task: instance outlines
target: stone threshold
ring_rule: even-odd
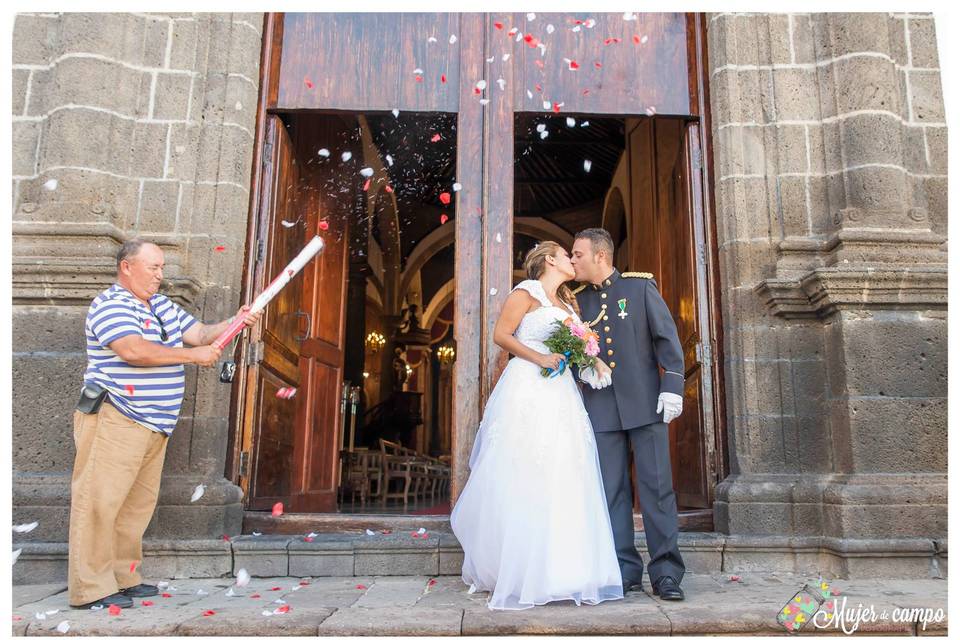
[[[218,578],[235,575],[242,567],[255,577],[460,575],[464,551],[453,533],[428,531],[425,538],[412,536],[413,531],[392,531],[388,534],[326,533],[294,535],[243,535],[221,540],[144,540],[143,572],[148,579]],[[917,539],[842,539],[819,537],[758,536],[684,532],[679,534],[679,545],[689,572],[706,574],[727,573],[741,574],[775,572],[841,578],[945,578],[947,574],[947,540]],[[66,580],[67,542],[33,542],[15,546],[23,549],[13,569],[13,584],[53,583]],[[646,558],[646,544],[642,533],[637,533],[636,548]]]

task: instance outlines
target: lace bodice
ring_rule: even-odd
[[[564,302],[562,307],[555,306],[551,303],[540,281],[532,278],[519,283],[514,289],[523,289],[542,305],[526,314],[522,319],[514,334],[518,339],[526,345],[541,353],[548,353],[549,349],[543,344],[544,340],[550,336],[556,328],[554,324],[555,320],[563,320],[570,316],[579,321],[578,317],[573,309]]]

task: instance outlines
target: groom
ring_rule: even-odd
[[[645,534],[650,558],[648,569],[654,594],[665,600],[684,600],[680,585],[685,569],[678,547],[677,505],[672,483],[667,424],[681,414],[684,383],[684,359],[675,323],[650,273],[621,273],[612,266],[614,246],[609,232],[596,228],[578,232],[570,254],[578,282],[585,283],[574,291],[582,319],[600,335],[600,359],[609,366],[612,385],[604,385],[594,369],[580,370],[580,378],[590,386],[583,388],[583,399],[594,428],[603,481],[625,592],[631,588],[642,588],[643,563],[634,545],[633,500],[628,460],[628,439],[632,445]],[[658,363],[665,370],[661,378]]]

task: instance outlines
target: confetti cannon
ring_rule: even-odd
[[[243,330],[245,318],[250,314],[259,312],[286,286],[293,277],[303,269],[306,264],[324,248],[324,242],[320,236],[315,236],[301,251],[256,298],[247,312],[238,314],[228,327],[216,338],[212,344],[222,349],[237,335]]]

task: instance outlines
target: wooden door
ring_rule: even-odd
[[[340,427],[339,391],[342,381],[347,229],[351,189],[340,190],[345,178],[341,164],[326,170],[303,160],[305,147],[318,144],[346,125],[338,118],[325,119],[314,126],[297,125],[295,141],[280,116],[268,115],[262,164],[261,232],[257,250],[262,264],[258,290],[286,265],[315,234],[324,237],[325,249],[267,306],[258,340],[252,344],[253,408],[248,429],[252,459],[246,484],[249,510],[264,510],[281,501],[286,512],[336,510],[338,431]],[[298,389],[293,399],[276,398],[277,391],[284,386]]]
[[[676,322],[685,362],[684,413],[669,426],[674,485],[679,509],[710,508],[712,486],[706,438],[712,438],[713,428],[705,428],[704,391],[713,387],[703,378],[709,375],[709,369],[703,367],[704,329],[699,287],[703,278],[703,265],[699,258],[702,245],[702,221],[702,186],[699,168],[699,140],[696,125],[680,118],[646,118],[628,120],[627,141],[631,179],[631,209],[628,222],[628,263],[631,270],[652,272],[662,295]]]

